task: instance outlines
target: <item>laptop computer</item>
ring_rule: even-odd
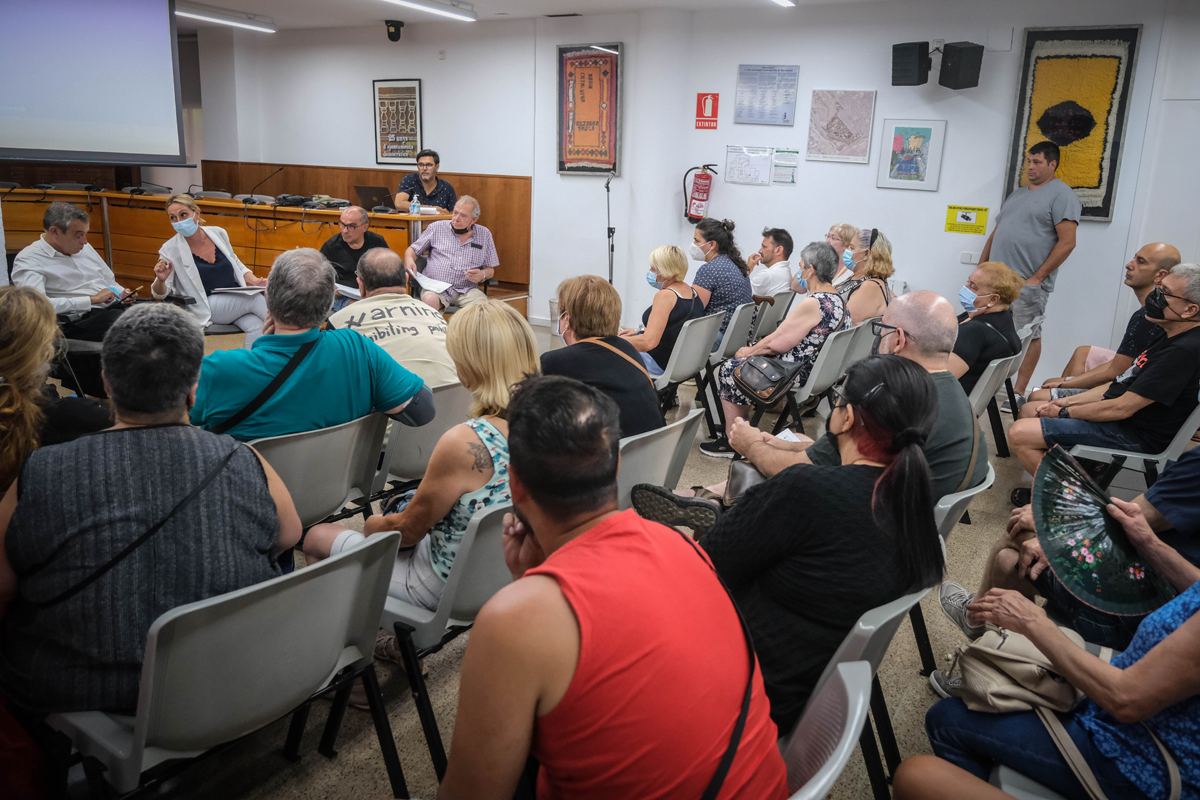
[[[393,194],[388,188],[381,186],[364,186],[356,185],[355,190],[359,198],[361,207],[369,211],[378,206],[383,206],[396,211]]]

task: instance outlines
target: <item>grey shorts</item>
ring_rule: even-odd
[[[1085,389],[1068,388],[1053,388],[1049,390],[1051,395],[1051,400],[1055,400],[1080,394],[1081,394],[1089,390]]]
[[[1035,318],[1045,314],[1050,291],[1045,288],[1043,283],[1036,286],[1028,285],[1023,286],[1020,295],[1010,306],[1015,326],[1018,332]],[[1033,339],[1041,339],[1041,328],[1040,324],[1034,327]]]

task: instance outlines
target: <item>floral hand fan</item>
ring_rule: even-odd
[[[1173,598],[1176,593],[1167,581],[1151,568],[1129,540],[1123,528],[1105,509],[1112,499],[1065,450],[1056,445],[1043,458],[1036,474],[1032,494],[1032,511],[1038,538],[1054,576],[1074,596],[1082,602],[1101,611],[1121,616],[1140,616],[1155,610]]]

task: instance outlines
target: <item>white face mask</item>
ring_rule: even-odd
[[[693,241],[689,246],[689,254],[692,260],[702,262],[706,261],[707,254],[704,251],[701,246],[697,244]]]

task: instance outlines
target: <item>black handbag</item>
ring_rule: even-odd
[[[774,357],[757,355],[748,357],[733,371],[733,380],[739,390],[757,404],[772,405],[791,389],[804,362],[793,362]]]

